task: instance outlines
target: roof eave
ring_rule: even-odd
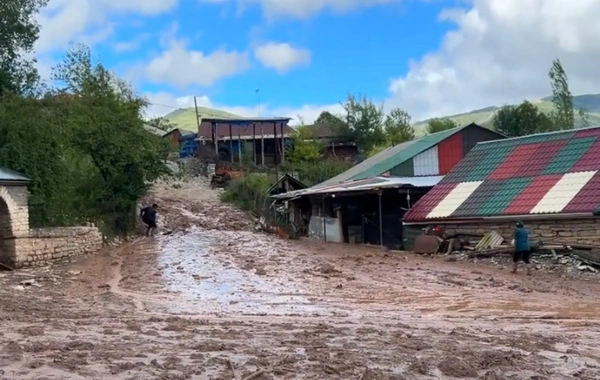
[[[468,217],[452,219],[446,218],[441,218],[416,221],[403,221],[403,225],[417,225],[440,224],[465,224],[477,222],[511,222],[517,220],[536,220],[559,219],[571,219],[575,218],[579,219],[592,218],[598,218],[591,212],[586,213],[565,213],[551,214],[547,213],[543,214],[505,215],[507,216],[476,217]]]

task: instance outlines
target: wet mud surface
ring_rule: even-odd
[[[70,264],[10,273],[0,271],[0,379],[436,379],[600,379],[600,284],[597,277],[566,278],[539,270],[531,277],[495,266],[433,258],[375,248],[317,243],[306,240],[288,241],[254,231],[254,223],[219,201],[209,190],[193,191],[186,188],[159,190],[155,196],[161,203],[161,224],[172,233],[151,238],[139,238],[95,256],[78,260]]]

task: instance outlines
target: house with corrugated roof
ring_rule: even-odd
[[[345,141],[341,139],[336,131],[334,126],[327,124],[315,124],[311,125],[306,125],[315,139],[322,142],[324,146],[324,158],[329,159],[331,158],[345,161],[354,162],[360,157],[358,146],[352,142]]]
[[[429,135],[391,147],[362,162],[343,173],[310,188],[276,196],[280,201],[293,200],[293,207],[299,208],[293,212],[299,221],[309,220],[309,236],[328,241],[381,245],[393,248],[403,247],[402,218],[407,210],[436,184],[479,142],[506,138],[504,136],[474,123]]]
[[[426,135],[420,138],[393,146],[367,159],[346,171],[320,184],[330,184],[354,180],[361,180],[379,176],[390,177],[409,177],[438,176],[447,174],[478,142],[494,140],[506,137],[493,131],[472,123],[468,125]]]
[[[405,234],[412,237],[426,225],[441,226],[451,233],[481,234],[495,230],[511,241],[515,222],[521,220],[530,231],[531,236],[546,243],[595,245],[600,246],[600,219],[598,215],[600,204],[600,127],[562,131],[480,143],[429,192],[418,201],[406,214],[403,221]]]
[[[286,117],[231,118],[209,118],[199,116],[198,121],[198,131],[197,138],[200,143],[200,155],[206,158],[214,156],[223,161],[241,162],[244,150],[247,149],[254,162],[261,165],[276,165],[285,161],[285,153],[293,133],[293,129],[288,124],[291,119]]]

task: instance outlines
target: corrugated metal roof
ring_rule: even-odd
[[[165,133],[165,131],[157,128],[148,124],[144,124],[143,127],[145,130],[158,136],[163,136]]]
[[[226,122],[232,124],[250,124],[254,122],[264,122],[266,123],[279,122],[288,123],[292,118],[284,117],[257,117],[235,118],[222,118],[208,117],[199,118],[201,122]]]
[[[418,139],[396,145],[385,150],[373,156],[335,177],[323,182],[322,184],[331,184],[351,180],[356,180],[369,178],[381,175],[386,172],[430,148],[465,128],[476,124],[470,124],[462,127],[458,127],[427,135]]]
[[[551,214],[591,214],[600,207],[600,127],[562,131],[480,143],[430,192],[420,199],[405,216],[405,222],[423,222],[439,219],[459,220],[465,218],[478,218]]]
[[[0,167],[0,182],[11,182],[26,183],[31,181],[30,179],[22,174],[4,167]]]
[[[408,186],[411,187],[432,187],[442,180],[443,176],[430,176],[426,177],[377,177],[361,180],[353,180],[327,185],[320,184],[309,188],[290,192],[273,196],[273,198],[282,199],[286,199],[310,195],[325,194],[348,192],[357,191],[366,191],[379,188],[391,188]]]

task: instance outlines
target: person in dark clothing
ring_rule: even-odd
[[[512,272],[516,273],[518,266],[519,259],[525,263],[527,270],[527,274],[530,275],[532,274],[530,261],[531,248],[529,242],[529,237],[528,232],[525,228],[522,222],[518,221],[516,225],[515,231],[514,240],[515,251],[513,255],[513,267]]]
[[[157,227],[156,220],[156,216],[158,207],[157,204],[152,204],[154,205],[143,208],[140,213],[140,216],[143,222],[147,226],[146,232],[146,236],[154,235],[154,232]]]

